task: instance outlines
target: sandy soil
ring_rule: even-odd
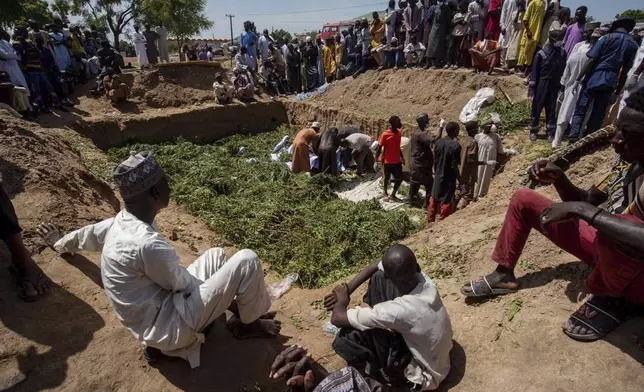
[[[0,168],[36,261],[54,282],[50,295],[35,303],[20,302],[6,268],[0,268],[0,388],[12,391],[66,390],[73,391],[284,391],[283,383],[268,380],[268,369],[274,357],[285,345],[300,344],[309,347],[315,362],[331,371],[344,365],[331,349],[332,338],[320,330],[329,315],[320,308],[320,300],[332,287],[315,290],[293,289],[272,305],[284,323],[283,336],[275,341],[236,341],[219,325],[210,333],[202,350],[202,367],[192,370],[181,360],[163,361],[154,369],[141,360],[142,349],[114,315],[101,288],[99,254],[83,254],[64,260],[46,247],[34,232],[37,223],[50,219],[67,230],[114,215],[119,203],[111,188],[96,177],[94,168],[104,163],[103,154],[71,131],[53,128],[45,129],[0,115]],[[404,241],[415,250],[425,270],[437,283],[453,324],[455,345],[452,355],[453,370],[440,391],[504,391],[517,388],[528,391],[640,391],[644,382],[644,348],[636,344],[644,332],[643,319],[631,320],[604,341],[588,344],[574,342],[561,333],[561,325],[584,297],[584,279],[589,269],[569,255],[558,250],[537,233],[531,236],[518,268],[523,290],[517,294],[478,303],[466,303],[458,292],[461,284],[494,268],[489,258],[511,194],[520,187],[524,169],[533,157],[534,147],[526,143],[527,134],[506,138],[506,144],[517,146],[523,154],[511,160],[495,179],[489,196],[431,228]],[[172,205],[157,219],[162,232],[173,244],[186,265],[209,247],[227,245],[199,219]],[[587,187],[607,172],[613,154],[609,149],[584,157],[567,171],[575,183]],[[394,93],[374,100],[376,109],[369,109],[368,102],[358,103],[358,95],[346,98],[347,107],[373,111],[374,118],[390,102],[402,111],[411,102]],[[353,82],[331,87],[330,91],[344,89],[346,95],[378,79],[394,76],[370,73]],[[462,86],[476,86],[478,77],[466,76]],[[411,115],[432,104],[428,101],[407,111]],[[5,267],[9,261],[3,248],[1,261]],[[551,188],[537,190],[554,198]],[[413,82],[408,82],[407,91],[416,91]],[[279,279],[267,271],[268,281]],[[436,91],[450,88],[437,84]],[[384,90],[401,88],[390,84]]]

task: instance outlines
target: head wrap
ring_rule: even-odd
[[[308,43],[312,42],[312,38],[309,36],[306,37],[306,42]]]
[[[113,174],[114,180],[119,189],[121,194],[124,199],[138,195],[150,189],[164,178],[165,174],[151,152],[131,152],[129,157],[115,168]]]

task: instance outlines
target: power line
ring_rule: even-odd
[[[382,1],[377,3],[371,3],[351,6],[339,7],[321,9],[305,10],[284,12],[272,13],[256,13],[242,14],[245,16],[276,16],[290,14],[299,14],[319,12],[328,11],[348,9],[364,7],[371,6],[382,6]]]
[[[236,15],[229,14],[225,14],[226,17],[229,18],[230,22],[230,29],[231,41],[231,45],[235,44],[234,43],[233,32],[233,24],[232,20],[235,16]]]

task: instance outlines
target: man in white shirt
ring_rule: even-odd
[[[419,65],[422,58],[426,49],[422,43],[418,41],[415,35],[411,35],[410,41],[407,45],[404,50],[405,60],[408,67],[413,67]]]
[[[187,268],[182,267],[178,256],[172,246],[154,227],[154,217],[169,204],[170,187],[163,171],[150,152],[134,153],[115,168],[114,177],[126,207],[113,218],[79,229],[60,238],[59,232],[50,225],[41,225],[38,230],[48,244],[60,253],[73,253],[80,250],[101,251],[101,273],[105,291],[115,313],[124,326],[146,347],[145,358],[150,361],[158,358],[161,353],[186,359],[193,368],[200,365],[200,348],[204,340],[203,331],[228,309],[235,314],[226,324],[237,338],[276,337],[281,330],[280,322],[272,319],[275,313],[267,313],[271,304],[265,287],[262,269],[258,256],[252,250],[241,250],[227,261],[225,251],[220,248],[211,248]]]
[[[267,29],[266,29],[264,30],[263,31],[263,35],[259,38],[258,42],[258,46],[261,59],[262,65],[266,63],[268,61],[270,53],[269,48],[269,43],[273,42],[269,39],[269,33]]]
[[[351,151],[351,155],[357,166],[357,174],[361,177],[365,170],[372,171],[374,166],[374,158],[370,148],[374,140],[369,136],[362,133],[352,133],[340,141],[341,146],[350,150]]]
[[[413,252],[404,245],[394,245],[387,250],[381,262],[367,267],[349,283],[336,287],[333,292],[325,298],[325,307],[332,310],[331,322],[341,329],[333,343],[336,352],[365,376],[378,382],[384,382],[395,387],[406,387],[413,391],[435,390],[451,371],[449,353],[452,347],[452,330],[450,321],[434,283],[421,271]],[[351,293],[369,278],[369,286],[363,300],[371,307],[359,307],[347,310]]]

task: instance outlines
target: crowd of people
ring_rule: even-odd
[[[199,366],[201,345],[213,322],[228,310],[232,313],[226,325],[236,338],[276,338],[282,329],[271,306],[259,258],[252,250],[241,250],[228,259],[222,248],[211,248],[185,269],[171,244],[155,229],[154,220],[159,211],[168,206],[171,190],[162,168],[150,152],[134,152],[114,169],[113,176],[126,207],[113,218],[64,234],[51,224],[43,223],[36,229],[48,245],[62,255],[70,256],[80,251],[101,252],[101,276],[107,297],[120,322],[145,346],[144,357],[151,364],[165,356],[184,358],[193,368]],[[611,333],[626,320],[639,313],[644,305],[644,247],[641,241],[644,229],[644,89],[631,94],[618,118],[612,144],[620,159],[610,176],[586,191],[573,185],[561,168],[546,160],[537,161],[528,172],[531,179],[545,185],[552,184],[564,202],[555,202],[530,189],[519,189],[512,197],[491,259],[498,265],[491,274],[469,281],[460,291],[467,297],[487,297],[513,293],[521,289],[514,271],[532,229],[593,268],[585,284],[592,295],[565,323],[562,331],[574,340],[595,341]],[[380,260],[368,266],[348,283],[337,286],[322,302],[331,315],[330,322],[339,329],[332,345],[335,352],[346,361],[348,366],[329,375],[315,375],[306,348],[292,345],[277,356],[271,368],[269,378],[285,378],[290,390],[335,392],[349,390],[369,392],[385,390],[429,391],[437,389],[450,373],[453,330],[447,310],[433,281],[423,273],[412,250],[403,245],[392,245]],[[15,271],[21,276],[23,299],[36,300],[46,291],[49,283],[23,245],[20,225],[7,194],[0,192],[2,226],[1,237],[9,246]],[[460,128],[456,123],[442,124],[448,136],[437,139],[423,133],[428,119],[421,115],[414,138],[435,146],[437,174],[434,179],[442,195],[455,191],[455,178],[468,176],[458,171],[461,147],[455,140]],[[386,157],[403,159],[399,150],[388,150],[400,137],[400,120],[392,116],[390,128],[376,145]],[[355,132],[343,141],[353,146],[352,157],[357,157],[371,142]],[[351,296],[368,281],[362,307],[350,308]],[[319,123],[296,137],[308,144],[316,139]],[[465,160],[471,168],[492,163],[480,161],[466,148]],[[479,141],[475,124],[468,124],[466,144]],[[391,165],[387,171],[399,171]]]
[[[121,102],[124,89],[117,77],[112,81],[111,76],[119,73],[124,64],[122,55],[112,48],[104,34],[98,31],[87,30],[83,31],[77,26],[68,27],[61,19],[57,18],[43,27],[36,20],[30,20],[28,26],[16,26],[11,37],[5,29],[0,29],[0,104],[11,109],[27,119],[35,119],[41,113],[49,113],[52,109],[67,111],[66,106],[73,106],[70,98],[76,86],[97,77],[98,82],[95,93],[107,95],[112,102]],[[110,95],[113,84],[118,91]]]
[[[422,114],[416,119],[418,127],[409,138],[402,136],[402,123],[399,117],[393,115],[389,120],[390,127],[381,134],[377,141],[355,126],[331,127],[321,133],[321,124],[317,121],[297,134],[289,151],[292,157],[291,169],[293,173],[321,173],[337,177],[341,172],[354,169],[358,176],[371,172],[382,171],[384,201],[399,202],[398,192],[404,179],[409,183],[409,196],[406,201],[411,206],[423,206],[427,211],[427,223],[431,226],[437,219],[443,220],[456,210],[487,195],[492,177],[499,159],[516,154],[516,150],[504,148],[496,126],[491,119],[483,122],[472,121],[465,124],[466,135],[459,137],[461,127],[458,123],[441,120],[437,132],[431,135],[428,129],[430,121],[428,114]],[[424,202],[418,196],[422,187],[425,192]]]
[[[137,25],[133,26],[135,31],[132,37],[138,63],[140,68],[147,68],[160,62],[170,63],[167,35],[167,29],[161,24],[153,31],[150,25],[146,23],[144,32],[140,32],[140,27]]]
[[[321,37],[280,42],[272,38],[266,29],[259,37],[252,22],[245,22],[240,51],[235,58],[237,74],[243,73],[241,91],[251,91],[263,82],[271,95],[310,92],[327,83],[349,76],[356,77],[368,69],[415,67],[454,69],[470,66],[474,72],[515,71],[518,76],[525,77],[532,106],[531,139],[537,141],[541,114],[545,110],[547,140],[557,148],[565,137],[571,142],[600,128],[611,105],[623,91],[636,89],[642,69],[633,66],[644,32],[635,29],[635,21],[625,18],[603,25],[586,21],[588,9],[585,5],[576,9],[574,15],[557,0],[424,0],[401,1],[390,1],[383,20],[378,12],[373,13],[371,23],[366,19],[357,20],[354,25],[323,42]]]

